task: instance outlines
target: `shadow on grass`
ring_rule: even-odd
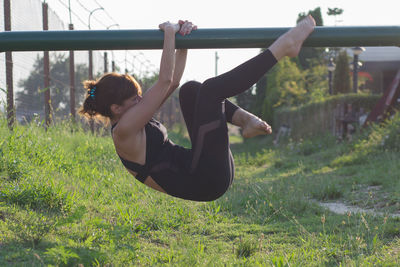
[[[56,266],[76,266],[81,263],[85,266],[90,266],[100,264],[107,264],[107,258],[105,254],[93,248],[63,246],[54,242],[44,241],[40,242],[34,249],[29,243],[18,241],[11,241],[2,244],[0,252],[0,266],[7,266],[13,265],[18,266],[39,266],[44,264],[48,265],[49,264]]]
[[[243,142],[236,143],[230,144],[230,147],[233,153],[233,154],[240,153],[247,153],[251,155],[251,156],[255,156],[256,154],[261,152],[265,149],[273,148],[272,143],[273,140],[271,136],[259,136],[249,139],[244,139]]]

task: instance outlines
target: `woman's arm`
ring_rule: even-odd
[[[161,58],[159,76],[157,82],[149,89],[146,92],[143,96],[142,100],[124,113],[120,119],[117,126],[114,131],[120,138],[130,136],[141,130],[152,117],[166,97],[172,81],[175,67],[175,34],[180,30],[180,25],[167,22],[159,25],[159,28],[164,31],[164,39],[163,50]]]
[[[164,103],[169,96],[179,87],[182,76],[185,69],[186,64],[187,54],[188,53],[187,49],[177,49],[175,55],[175,67],[172,81],[165,98],[160,106]],[[197,26],[188,21],[183,21],[181,20],[179,21],[180,29],[179,33],[184,36],[185,35],[190,34],[192,31],[197,29]]]
[[[169,88],[167,93],[163,101],[160,106],[161,107],[162,105],[173,92],[179,87],[182,76],[186,65],[187,53],[187,49],[180,49],[176,51],[175,56],[175,67],[173,76],[172,81]]]

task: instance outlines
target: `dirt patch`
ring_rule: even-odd
[[[353,206],[362,207],[360,208],[375,210],[379,210],[391,207],[396,210],[395,213],[397,213],[400,209],[400,205],[395,201],[391,197],[389,193],[382,190],[382,186],[378,185],[370,186],[362,185],[358,185],[353,188],[351,193],[346,200],[347,203],[349,203]]]
[[[319,205],[325,208],[334,213],[339,214],[348,214],[349,212],[354,213],[364,213],[376,216],[387,216],[395,218],[400,218],[400,214],[398,213],[385,213],[376,211],[372,209],[365,209],[355,206],[351,206],[344,204],[346,203],[338,202],[317,202]]]

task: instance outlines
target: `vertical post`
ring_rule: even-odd
[[[7,97],[7,120],[9,129],[12,130],[15,122],[14,102],[13,91],[13,67],[12,54],[9,50],[6,53],[6,75]],[[4,0],[4,30],[7,31],[11,31],[11,5],[10,0]]]
[[[333,85],[332,83],[333,73],[336,67],[335,62],[334,64],[333,59],[332,56],[329,60],[329,62],[327,66],[328,72],[329,81],[328,79],[329,90],[329,94],[332,95],[333,93]]]
[[[91,50],[89,50],[88,53],[89,60],[88,65],[88,76],[89,80],[93,80],[93,51]]]
[[[329,87],[329,95],[332,95],[333,93],[332,87],[333,89],[332,80],[333,73],[332,71],[328,71],[328,77],[329,75],[328,81],[329,85],[328,83]]]
[[[69,52],[69,64],[70,84],[70,111],[71,117],[73,122],[75,122],[75,114],[76,116],[75,109],[75,78],[74,59],[74,52],[75,51],[71,50]],[[69,30],[73,30],[74,28],[73,24],[69,24]]]
[[[114,53],[115,52],[111,51],[112,60],[111,61],[111,71],[114,72],[115,72],[115,60]]]
[[[358,89],[358,55],[356,54],[354,54],[353,67],[353,92],[356,93],[357,93]]]
[[[106,52],[104,52],[104,73],[108,73],[108,53]]]
[[[89,57],[89,61],[88,72],[88,76],[89,80],[93,80],[93,51],[91,50],[88,51]],[[94,133],[94,120],[92,119],[89,120],[90,128],[93,135]]]
[[[218,58],[218,53],[216,50],[215,55],[215,76],[218,76],[218,64],[219,56]]]
[[[50,103],[51,105],[50,90],[50,68],[49,51],[44,51],[44,84],[45,90],[44,94],[45,112],[45,124],[47,128],[50,125],[51,121],[51,113],[50,115],[51,110]],[[43,26],[43,30],[46,31],[48,30],[48,4],[46,3],[42,3]]]

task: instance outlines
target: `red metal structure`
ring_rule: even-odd
[[[397,100],[400,96],[400,68],[388,89],[385,91],[383,96],[382,97],[368,116],[363,126],[365,126],[372,122],[380,121],[386,118],[387,114],[393,112],[390,108],[394,106]]]

